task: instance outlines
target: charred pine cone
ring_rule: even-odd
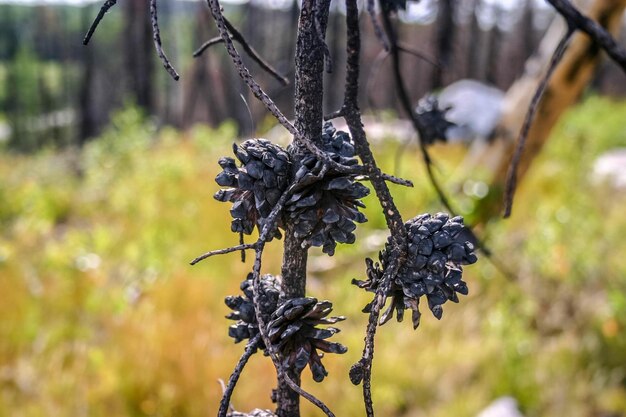
[[[218,201],[228,201],[233,203],[230,213],[233,218],[231,225],[231,230],[236,233],[251,234],[255,226],[261,231],[264,221],[278,201],[288,185],[291,166],[289,155],[285,150],[265,139],[249,139],[239,146],[233,145],[234,153],[242,166],[238,167],[234,158],[223,157],[218,161],[223,171],[216,176],[215,180],[221,187],[229,187],[218,191],[214,196]],[[274,237],[280,237],[280,233],[277,228]]]
[[[240,287],[244,295],[242,296],[228,296],[225,300],[225,304],[234,311],[225,317],[237,322],[229,327],[229,336],[235,339],[235,342],[238,343],[245,339],[251,339],[259,333],[259,329],[254,306],[253,295],[253,284],[252,273],[249,273],[247,279],[242,282]],[[280,286],[280,278],[269,274],[261,276],[259,288],[259,298],[260,310],[266,322],[270,320],[271,315],[276,311],[281,293]],[[259,341],[259,348],[264,349],[265,347],[262,341]]]
[[[286,300],[272,315],[272,320],[268,325],[268,335],[272,344],[280,354],[284,366],[299,372],[308,364],[315,382],[321,382],[328,374],[321,362],[322,352],[342,354],[348,351],[346,347],[338,343],[330,342],[326,340],[340,330],[334,327],[322,328],[317,328],[316,325],[323,325],[334,324],[345,319],[345,317],[327,317],[332,310],[332,303],[328,301],[318,302],[316,298],[306,297]]]
[[[405,309],[411,309],[414,329],[419,326],[421,314],[419,310],[420,297],[426,296],[430,310],[437,319],[441,319],[443,312],[442,305],[449,300],[455,303],[459,301],[457,294],[468,295],[467,285],[462,279],[462,265],[474,264],[477,260],[473,245],[462,238],[464,229],[463,218],[458,216],[451,219],[444,212],[433,215],[423,214],[412,219],[405,223],[409,240],[408,245],[409,257],[399,270],[397,276],[393,277],[386,297],[391,300],[387,310],[382,313],[379,324],[384,324],[393,317],[394,309],[397,313],[397,322],[402,321]],[[385,270],[390,261],[389,239],[386,247],[379,256],[380,263],[374,263],[370,258],[366,259],[367,277],[365,281],[353,280],[353,284],[372,292],[376,291],[381,284]],[[370,311],[374,301],[365,307],[364,312]]]
[[[290,223],[294,225],[294,235],[303,240],[303,246],[321,246],[324,253],[333,255],[337,243],[354,243],[355,239],[353,232],[356,228],[356,223],[362,223],[367,221],[366,217],[358,210],[365,205],[359,200],[369,194],[369,188],[356,181],[356,175],[343,174],[325,166],[323,162],[313,155],[309,154],[303,157],[301,166],[297,171],[295,179],[298,183],[298,187],[287,203],[285,216]],[[352,166],[358,164],[351,138],[347,133],[335,130],[331,123],[325,123],[323,130],[321,149],[334,161],[343,165]]]
[[[423,127],[423,131],[420,132],[421,136],[420,139],[424,145],[430,145],[438,141],[447,142],[447,137],[446,132],[448,128],[456,125],[446,119],[446,114],[450,109],[450,107],[443,109],[439,108],[438,100],[432,95],[428,95],[420,100],[415,110],[416,116],[420,121],[420,123]]]

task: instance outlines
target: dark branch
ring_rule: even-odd
[[[162,44],[160,36],[160,30],[158,25],[157,6],[156,0],[150,0],[150,13],[154,43],[157,54],[166,70],[174,80],[178,81],[180,77],[176,71],[171,64],[164,51],[163,52]]]
[[[223,39],[219,36],[211,39],[202,44],[197,50],[193,52],[192,57],[196,58],[202,55],[206,50],[212,46],[223,42]]]
[[[384,28],[390,43],[390,53],[392,60],[393,74],[397,90],[402,107],[409,117],[420,138],[420,147],[423,159],[426,166],[428,177],[442,204],[451,214],[455,215],[455,211],[452,207],[442,188],[436,178],[433,171],[433,163],[429,153],[425,144],[421,138],[426,137],[423,133],[425,130],[421,122],[416,116],[411,104],[400,68],[400,60],[397,36],[388,13],[384,12],[382,14]]]
[[[224,21],[228,30],[232,36],[232,39],[240,43],[246,53],[264,70],[276,79],[281,85],[285,86],[289,84],[289,80],[283,76],[260,56],[256,50],[249,44],[241,33],[231,24],[229,20],[224,17]]]
[[[89,29],[83,40],[83,45],[87,45],[104,16],[108,11],[111,8],[116,5],[117,0],[106,0],[103,4],[95,19]]]
[[[404,186],[412,188],[414,185],[412,181],[404,179],[388,174],[382,173],[382,177],[384,180],[395,184]]]
[[[533,96],[525,117],[517,142],[516,148],[511,161],[507,175],[504,200],[504,218],[508,218],[511,215],[513,200],[517,185],[517,172],[532,122],[549,81],[555,69],[562,58],[572,36],[574,29],[570,26],[564,36],[560,41],[552,56],[545,75],[541,80]]]
[[[367,417],[374,417],[374,412],[371,391],[371,370],[374,352],[374,341],[380,310],[385,302],[390,284],[400,266],[405,262],[407,255],[407,236],[402,217],[395,204],[385,181],[388,179],[377,166],[365,134],[358,105],[358,90],[360,47],[360,36],[357,0],[346,0],[347,50],[346,81],[343,112],[353,138],[357,152],[364,164],[381,205],[387,224],[392,236],[390,248],[393,260],[386,270],[381,284],[376,293],[376,300],[370,312],[362,357],[356,366],[362,367],[363,394]]]
[[[220,4],[218,0],[207,0],[208,6],[215,21],[219,32],[228,53],[232,60],[234,65],[240,76],[258,100],[262,102],[268,110],[278,121],[285,128],[294,136],[300,136],[298,131],[288,119],[284,115],[269,96],[265,92],[252,76],[243,62],[239,53],[234,46],[228,30],[226,20],[222,13]]]
[[[441,70],[441,65],[434,60],[423,53],[403,43],[398,42],[397,47],[399,51],[406,53],[420,59],[437,68]]]
[[[380,25],[376,16],[375,4],[375,0],[367,0],[367,10],[370,17],[371,22],[373,26],[376,37],[378,38],[382,45],[384,50],[388,52],[390,49],[389,45],[382,29]]]
[[[603,48],[612,59],[626,71],[626,50],[618,44],[610,33],[598,23],[580,13],[576,7],[569,0],[547,0],[567,22],[569,28],[573,28],[581,31],[585,33],[595,42]]]
[[[257,347],[260,340],[260,334],[256,334],[247,344],[244,352],[234,369],[229,379],[228,384],[224,391],[222,399],[221,399],[218,413],[218,417],[226,417],[230,403],[230,399],[241,374],[250,357],[257,351]]]
[[[218,255],[226,254],[238,251],[242,251],[256,248],[258,243],[254,243],[250,244],[242,244],[228,248],[210,251],[204,254],[197,257],[190,262],[190,265],[194,265],[198,263],[203,260],[213,256]]]

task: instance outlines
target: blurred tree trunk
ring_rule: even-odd
[[[148,2],[144,0],[129,0],[124,2],[124,35],[123,43],[125,59],[125,73],[127,77],[128,88],[125,90],[130,92],[137,105],[143,108],[150,114],[154,112],[154,105],[152,84],[154,67],[153,63],[154,47],[152,41],[152,36]]]
[[[94,56],[93,48],[83,48],[81,57],[83,74],[79,91],[79,104],[78,108],[80,121],[78,136],[77,141],[78,146],[83,146],[89,138],[95,135],[96,131],[96,118],[95,118],[92,93],[93,89],[92,82],[94,70]],[[84,7],[81,13],[82,20],[85,27],[90,23],[91,16],[89,7]]]
[[[453,17],[453,13],[456,1],[454,0],[441,0],[439,6],[437,28],[436,58],[441,67],[437,69],[433,72],[432,82],[432,89],[438,89],[444,86],[443,78],[444,74],[449,71],[452,59],[453,47],[456,26]]]
[[[559,17],[560,28],[551,27],[544,38],[537,56],[531,58],[527,64],[524,75],[514,83],[507,93],[505,99],[502,118],[496,129],[496,138],[484,160],[491,160],[494,174],[490,187],[489,195],[480,204],[475,213],[479,222],[483,223],[500,214],[507,173],[521,127],[532,97],[544,73],[551,56],[565,30],[565,25]],[[518,170],[518,185],[527,172],[532,162],[546,143],[553,128],[565,110],[577,101],[589,83],[601,59],[601,48],[585,34],[578,31],[574,36],[561,62],[556,69],[539,104],[534,121],[530,129],[522,158]],[[622,15],[626,5],[626,0],[594,0],[586,14],[615,35],[619,30]]]

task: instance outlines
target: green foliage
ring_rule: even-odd
[[[79,153],[44,151],[28,156],[0,153],[0,415],[28,417],[79,415],[87,410],[90,416],[201,416],[215,414],[221,391],[216,379],[226,379],[244,346],[233,346],[228,334],[224,296],[235,293],[252,264],[241,264],[237,253],[190,266],[186,263],[204,250],[226,247],[239,239],[229,231],[230,217],[224,205],[213,200],[218,157],[228,153],[237,129],[229,123],[214,131],[201,126],[185,134],[168,129],[157,130],[139,111],[130,107],[115,116],[109,129]],[[390,322],[380,329],[377,339],[374,399],[379,415],[471,416],[499,395],[514,395],[527,416],[585,416],[604,413],[626,413],[626,260],[622,251],[626,230],[625,195],[590,181],[591,164],[602,151],[625,144],[626,104],[593,97],[567,115],[519,191],[512,219],[488,226],[489,243],[498,261],[516,274],[514,281],[502,276],[486,258],[466,270],[471,295],[448,307],[440,323],[426,314],[416,333],[405,323]],[[348,354],[323,359],[330,375],[322,385],[306,381],[304,386],[328,401],[340,416],[363,415],[357,405],[362,391],[348,382],[348,368],[360,355],[366,316],[360,312],[369,296],[350,285],[350,278],[364,278],[364,259],[380,250],[386,238],[384,222],[373,196],[366,198],[368,223],[358,227],[357,245],[340,246],[332,259],[315,249],[311,254],[309,285],[311,296],[333,300],[336,314],[349,316],[336,340],[349,347]],[[405,218],[438,208],[422,168],[416,169],[420,151],[410,147],[404,154],[399,175],[415,181],[415,191],[392,186]],[[269,359],[256,354],[244,374],[233,399],[237,408],[272,407],[269,398],[274,376]],[[442,174],[450,173],[464,155],[461,148],[438,146],[434,149]],[[264,260],[264,271],[277,274],[282,256],[280,242],[271,242]],[[393,173],[396,143],[374,147],[384,169]],[[307,404],[305,415],[320,415]]]

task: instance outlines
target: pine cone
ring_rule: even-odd
[[[428,95],[419,100],[418,104],[415,110],[417,118],[419,119],[424,129],[420,138],[423,144],[430,145],[438,141],[447,142],[447,137],[446,132],[448,128],[456,125],[446,119],[446,114],[451,108],[440,109],[438,101],[434,95]]]
[[[233,203],[230,213],[233,218],[231,225],[231,231],[238,233],[251,234],[255,226],[261,231],[264,221],[270,213],[289,184],[290,166],[290,156],[282,147],[273,144],[265,139],[249,139],[239,146],[233,145],[234,152],[241,165],[237,167],[235,159],[223,156],[218,162],[224,170],[216,176],[215,180],[221,186],[230,188],[221,189],[213,196],[219,201],[228,201]],[[281,237],[277,229],[274,237]]]
[[[346,347],[338,343],[333,343],[326,340],[340,330],[333,327],[323,329],[315,327],[319,325],[334,324],[345,319],[345,317],[326,317],[332,310],[332,303],[328,301],[318,302],[316,298],[307,297],[286,300],[272,315],[272,320],[268,325],[268,333],[270,341],[282,357],[283,365],[299,372],[308,364],[316,382],[321,382],[328,374],[321,362],[322,355],[317,351],[342,354],[348,351]]]
[[[256,317],[253,299],[253,274],[249,273],[247,279],[242,282],[240,287],[243,292],[244,296],[229,296],[225,298],[225,304],[234,311],[225,317],[237,322],[229,327],[229,336],[235,339],[235,343],[238,343],[245,339],[251,339],[259,333],[258,323]],[[261,313],[267,322],[270,318],[277,308],[279,298],[281,294],[280,283],[280,277],[273,276],[269,274],[265,274],[261,278],[259,289],[259,300]],[[264,350],[265,346],[261,340],[259,347]]]
[[[423,214],[405,223],[409,241],[408,246],[409,258],[394,277],[386,297],[390,299],[390,305],[381,315],[380,324],[384,324],[392,318],[394,309],[397,313],[397,321],[402,321],[405,309],[411,309],[414,329],[418,327],[420,320],[419,301],[422,296],[426,296],[430,310],[437,319],[441,319],[443,312],[442,305],[449,300],[455,303],[459,301],[457,294],[468,295],[467,285],[462,279],[462,265],[474,264],[477,260],[473,245],[461,237],[465,228],[462,217],[458,216],[451,219],[444,213],[439,213],[433,216],[429,214]],[[379,255],[380,264],[366,258],[367,277],[365,281],[353,280],[353,284],[372,292],[376,291],[381,283],[384,272],[389,262],[389,239],[385,249]],[[369,312],[373,302],[365,307],[364,312]]]
[[[355,180],[356,176],[341,174],[331,169],[323,171],[324,163],[311,154],[303,157],[301,166],[296,173],[296,180],[299,186],[286,205],[286,217],[295,227],[295,236],[303,240],[305,246],[321,246],[324,252],[332,256],[337,243],[354,243],[355,239],[353,232],[356,228],[355,223],[363,223],[368,219],[357,209],[365,205],[359,200],[369,194],[369,189]],[[341,164],[351,166],[358,164],[350,137],[347,133],[335,130],[331,123],[326,123],[323,130],[322,141],[322,148],[332,160]]]

